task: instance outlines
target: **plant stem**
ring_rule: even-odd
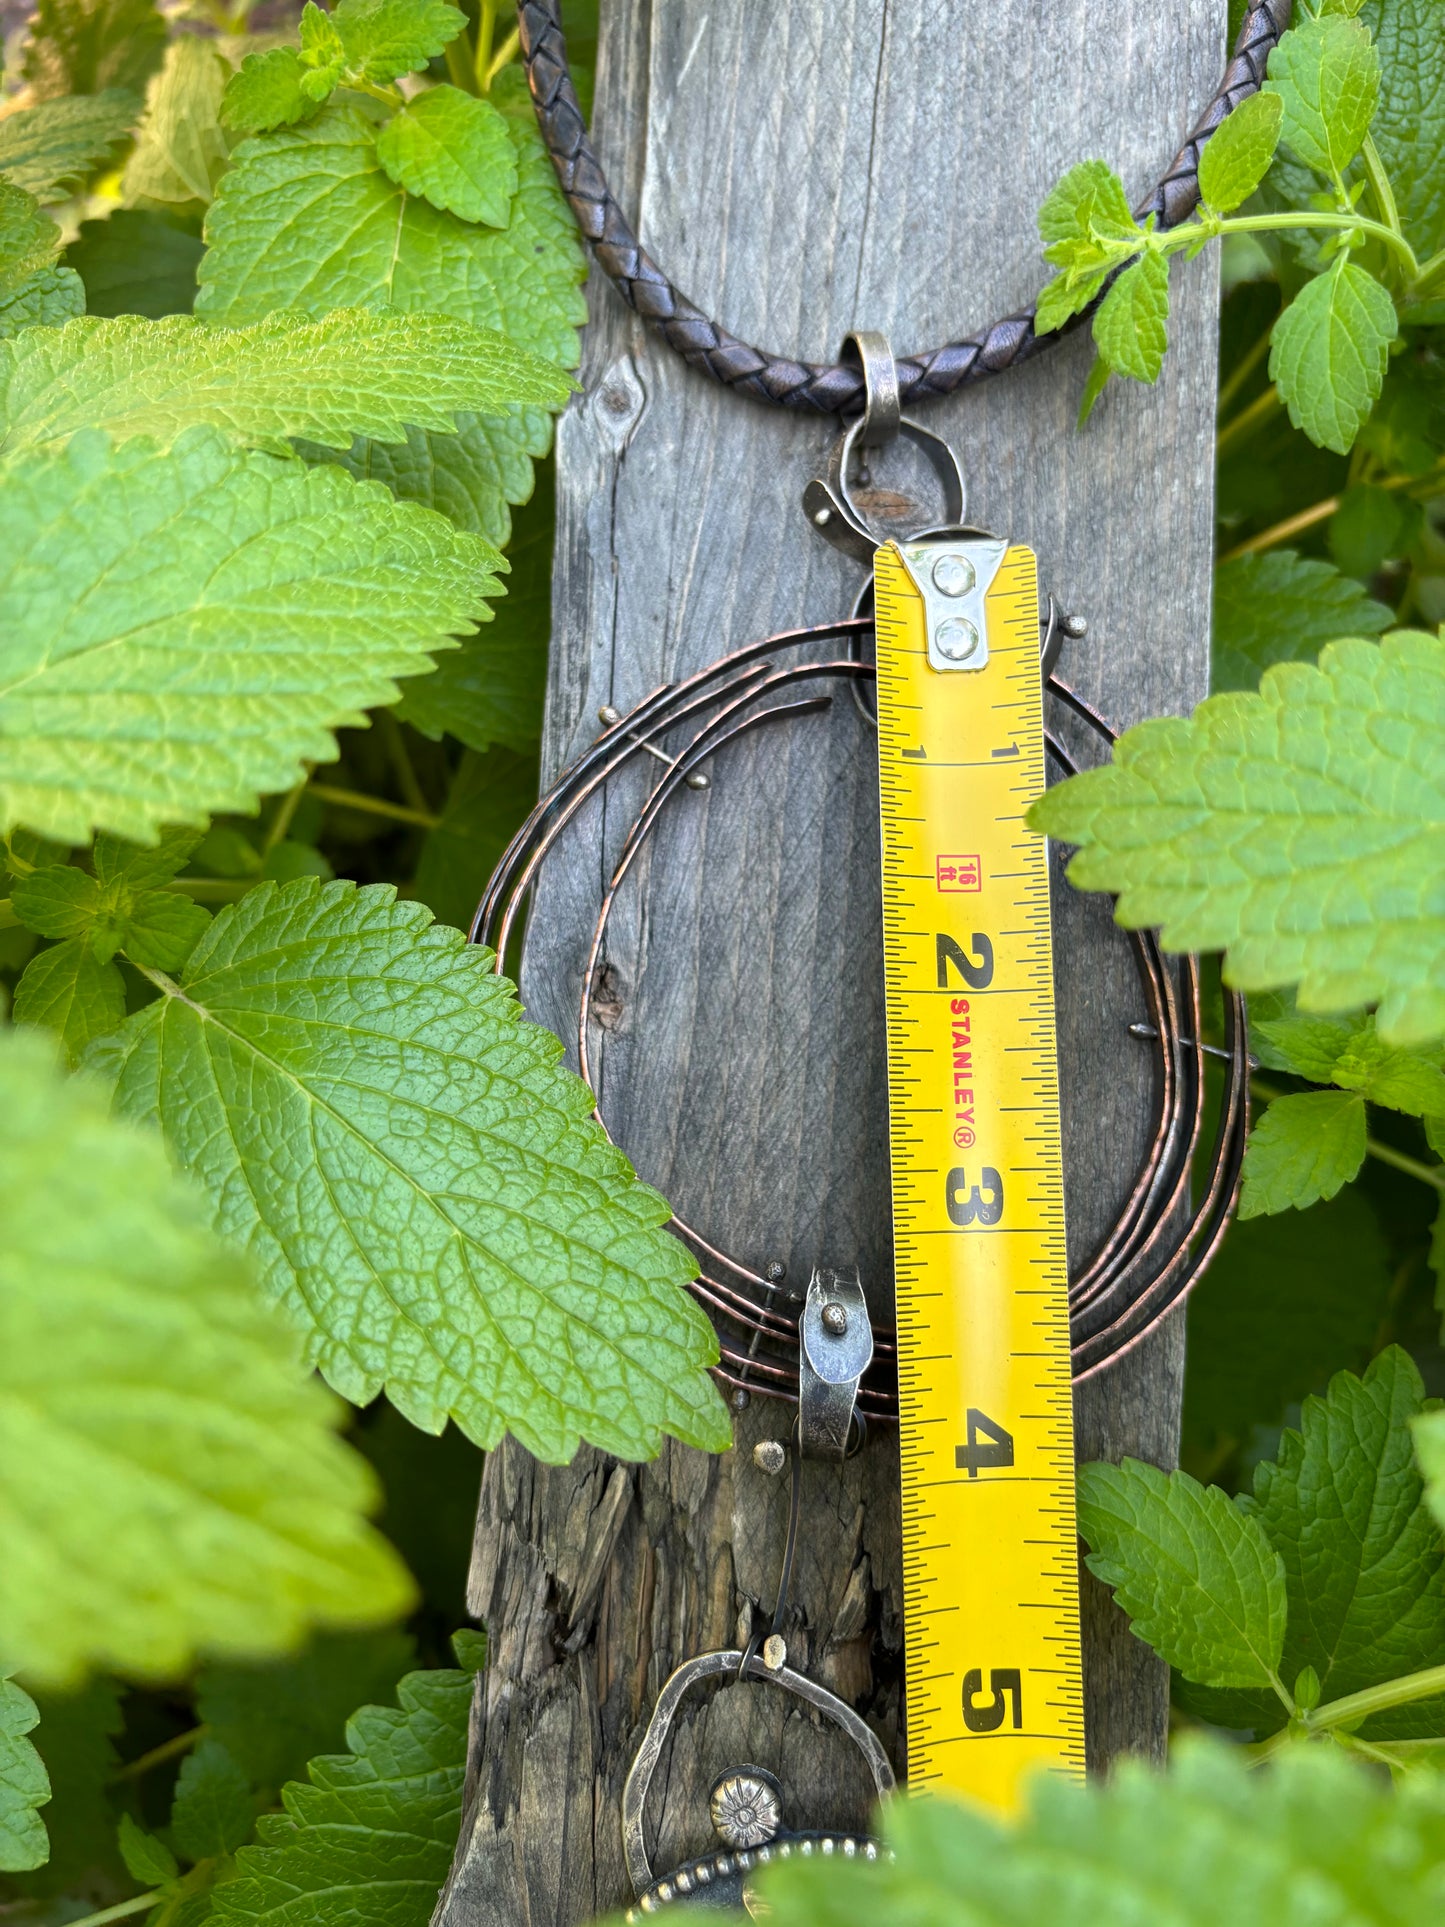
[[[1401,235],[1382,223],[1354,214],[1286,211],[1277,213],[1238,217],[1214,217],[1201,223],[1190,223],[1169,231],[1162,239],[1171,241],[1175,235],[1185,237],[1193,226],[1204,225],[1214,234],[1274,231],[1297,229],[1322,229],[1328,231],[1355,231],[1380,240],[1400,259],[1407,270],[1410,284],[1415,285],[1421,276],[1421,268],[1413,250]],[[1175,245],[1181,248],[1189,243],[1182,238]]]
[[[14,910],[11,898],[0,899],[0,930],[22,927]]]
[[[451,41],[445,50],[445,59],[449,78],[454,85],[475,97],[479,92],[476,70],[465,30],[460,35]]]
[[[1445,1694],[1445,1665],[1440,1665],[1394,1679],[1325,1704],[1304,1716],[1306,1726],[1312,1730],[1327,1731],[1336,1726],[1363,1719],[1373,1713]]]
[[[1222,417],[1232,403],[1239,390],[1268,351],[1270,344],[1270,332],[1266,331],[1253,346],[1221,387],[1217,399],[1217,413]]]
[[[1257,535],[1246,539],[1220,555],[1217,559],[1221,563],[1274,547],[1333,515],[1340,505],[1340,498],[1335,495],[1283,520]]]
[[[492,59],[497,7],[497,0],[480,0],[479,19],[474,59],[476,90],[485,93],[486,83],[484,77],[488,75]]]
[[[269,823],[262,845],[262,855],[267,855],[285,838],[289,830],[302,796],[305,792],[309,778],[304,777],[283,799]]]
[[[520,36],[518,28],[513,28],[501,45],[491,61],[483,78],[483,92],[489,93],[491,85],[498,75],[518,53],[520,44]]]
[[[1370,186],[1381,221],[1394,233],[1403,238],[1403,231],[1392,186],[1373,138],[1367,134],[1362,147],[1362,156]]]
[[[309,793],[333,805],[383,817],[399,822],[427,829],[435,829],[441,820],[436,814],[340,787],[312,782]]]
[[[1441,1192],[1445,1192],[1445,1165],[1429,1166],[1367,1135],[1366,1142],[1366,1153],[1378,1161],[1401,1171]]]
[[[200,1724],[151,1749],[134,1760],[126,1763],[109,1776],[112,1783],[138,1778],[153,1768],[189,1750],[210,1733],[209,1725]]]
[[[391,710],[381,710],[379,720],[393,770],[407,805],[415,810],[425,813],[429,812],[429,803],[415,770],[399,723]]]
[[[174,879],[162,887],[170,893],[184,895],[199,903],[228,903],[238,899],[262,880],[259,876],[240,878],[183,877]]]
[[[136,1896],[105,1909],[85,1915],[67,1923],[67,1927],[104,1927],[105,1923],[113,1922],[149,1909],[163,1897],[160,1889]]]
[[[1216,458],[1221,459],[1243,440],[1283,407],[1277,388],[1272,384],[1219,430],[1216,439]]]

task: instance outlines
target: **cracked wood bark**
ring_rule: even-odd
[[[1138,194],[1158,175],[1221,68],[1224,0],[1114,11],[1107,33],[1084,1],[964,0],[925,10],[882,0],[798,0],[784,8],[617,0],[605,9],[596,112],[602,154],[648,242],[688,291],[746,337],[811,358],[831,354],[850,325],[885,328],[904,351],[1024,303],[1040,284],[1035,209],[1066,165],[1101,154]],[[607,1029],[597,1035],[604,1108],[619,1143],[692,1222],[751,1262],[783,1258],[796,1285],[818,1259],[860,1260],[875,1307],[890,1303],[876,778],[869,735],[844,699],[829,716],[773,727],[714,763],[710,792],[682,797],[612,925]],[[492,1641],[476,1699],[463,1836],[437,1919],[449,1927],[569,1927],[629,1898],[618,1825],[621,1782],[659,1686],[685,1657],[743,1640],[757,1613],[770,1613],[787,1491],[752,1467],[750,1446],[786,1426],[783,1409],[755,1400],[723,1458],[671,1446],[649,1467],[618,1466],[587,1450],[567,1469],[542,1468],[509,1443],[483,1472],[471,1600]],[[761,633],[842,612],[860,576],[807,529],[797,498],[831,431],[725,395],[670,356],[594,277],[584,388],[559,429],[554,635],[543,766],[554,773],[597,731],[596,714]],[[1072,424],[1091,349],[1084,339],[928,414],[964,455],[974,517],[1035,547],[1044,584],[1091,623],[1065,669],[1119,723],[1190,706],[1206,690],[1216,301],[1211,261],[1175,268],[1173,348],[1157,390],[1116,383],[1083,435]],[[809,1466],[789,1657],[867,1713],[899,1762],[900,1616],[896,1439],[878,1435],[842,1473]],[[1055,881],[1055,917],[1071,1249],[1080,1258],[1109,1219],[1143,1146],[1149,1075],[1124,1026],[1139,1011],[1132,965],[1104,907]],[[778,1771],[794,1821],[857,1826],[868,1811],[867,1773],[847,1742],[774,1688],[703,1689],[684,1705],[652,1794],[650,1840],[658,1869],[709,1846],[706,1791],[719,1769],[749,1759]],[[567,1036],[596,896],[635,798],[595,808],[550,871],[529,931],[523,989],[532,1014]],[[1087,1576],[1084,1600],[1090,1759],[1163,1750],[1167,1679]],[[1076,1400],[1081,1456],[1174,1458],[1183,1339],[1179,1324]]]

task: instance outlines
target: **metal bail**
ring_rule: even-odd
[[[853,1428],[857,1394],[861,1378],[873,1358],[874,1340],[858,1267],[841,1270],[817,1266],[812,1273],[800,1322],[799,1399],[799,1439],[803,1456],[841,1460],[847,1455]]]
[[[863,448],[881,448],[896,438],[902,421],[900,386],[896,364],[887,335],[879,331],[854,330],[845,337],[839,357],[844,364],[861,366],[865,387],[865,400],[860,439]]]

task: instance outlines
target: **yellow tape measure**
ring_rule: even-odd
[[[1047,849],[1023,818],[1045,783],[1036,568],[1032,552],[989,537],[960,535],[880,548],[875,573],[886,1000],[901,1432],[909,1786],[960,1792],[1001,1810],[1015,1809],[1031,1772],[1084,1773],[1084,1726],[1077,1586],[1072,1390]]]

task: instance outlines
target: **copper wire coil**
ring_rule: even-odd
[[[1223,1091],[1202,1194],[1191,1204],[1193,1169],[1207,1110],[1198,958],[1166,958],[1153,932],[1129,932],[1157,1063],[1157,1102],[1148,1151],[1113,1225],[1069,1285],[1074,1382],[1089,1379],[1138,1347],[1183,1300],[1216,1252],[1233,1210],[1248,1129],[1248,1064],[1244,1002],[1236,992],[1224,992]],[[873,668],[856,654],[775,664],[772,658],[811,646],[841,643],[852,652],[872,631],[867,614],[828,624],[780,632],[731,653],[689,677],[658,688],[612,725],[559,776],[512,839],[487,885],[470,928],[471,940],[493,948],[499,972],[538,873],[572,819],[615,773],[683,723],[695,727],[633,819],[600,903],[581,980],[577,1025],[578,1069],[595,1094],[589,1045],[592,1004],[609,918],[621,887],[669,801],[706,760],[756,726],[829,709],[832,695],[819,693],[769,700],[806,682],[844,681],[857,688],[872,679]],[[669,1226],[694,1251],[701,1269],[690,1289],[718,1328],[721,1358],[714,1375],[736,1392],[797,1401],[797,1318],[779,1307],[780,1282],[730,1256],[676,1215]],[[863,1416],[896,1423],[898,1411],[895,1332],[880,1326],[858,1403]],[[1106,745],[1117,735],[1093,707],[1053,673],[1045,688]],[[1047,753],[1066,775],[1078,767],[1055,730],[1045,730]]]

